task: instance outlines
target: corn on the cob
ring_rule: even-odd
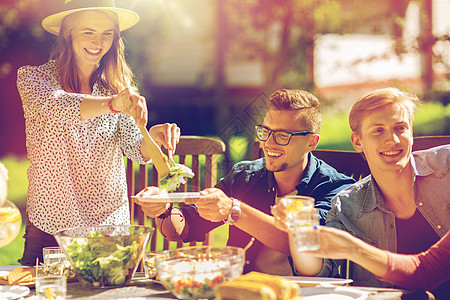
[[[251,272],[241,276],[235,279],[235,281],[243,281],[258,282],[263,283],[271,287],[274,291],[277,296],[277,300],[294,298],[297,296],[299,288],[297,284],[290,282],[284,278],[280,276],[271,275],[257,272]]]
[[[241,281],[235,280],[231,282],[225,282],[221,283],[216,292],[216,300],[276,300],[277,298],[275,293],[273,289],[267,285],[259,282]]]

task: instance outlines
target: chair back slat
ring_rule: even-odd
[[[327,150],[321,149],[317,149],[312,151],[315,156],[335,168],[339,172],[358,180],[370,174],[370,170],[368,166],[367,162],[364,158],[361,153],[354,151]]]
[[[427,149],[438,146],[450,144],[450,135],[444,135],[440,136],[426,136],[416,137],[414,138],[413,151],[418,151]]]
[[[217,182],[217,160],[216,156],[210,155],[206,155],[205,166],[205,186],[214,186]]]
[[[200,191],[200,178],[202,174],[200,170],[200,166],[199,157],[198,155],[192,155],[192,163],[191,168],[195,174],[199,174],[191,179],[191,191]]]
[[[190,167],[196,175],[185,184],[181,185],[178,191],[188,192],[189,191],[199,191],[204,188],[213,187],[217,182],[217,156],[225,153],[225,144],[218,139],[214,138],[194,136],[182,136],[176,150],[175,157],[181,165],[191,161]],[[156,225],[155,220],[147,218],[139,205],[135,204],[132,200],[131,196],[136,194],[148,185],[159,186],[158,171],[151,165],[144,165],[137,167],[131,160],[127,159],[126,173],[127,178],[128,192],[130,203],[130,213],[132,222],[137,222],[137,224],[151,226],[156,229],[151,239],[149,247],[151,251],[157,251],[181,247],[187,244],[180,242],[170,242],[163,237]],[[191,242],[189,245],[193,246],[199,244],[208,245],[213,242],[214,231],[207,234],[203,243]],[[203,156],[205,162],[202,168]]]
[[[179,155],[179,163],[185,165],[186,161],[186,156],[184,155]],[[187,192],[188,188],[187,190],[187,184],[181,184],[178,190],[181,192]]]

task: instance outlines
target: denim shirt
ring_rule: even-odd
[[[373,177],[369,175],[352,186],[340,192],[331,200],[332,208],[328,214],[326,225],[344,230],[372,245],[393,252],[397,252],[397,242],[395,216],[386,205],[379,188]],[[446,145],[412,153],[410,161],[415,177],[414,188],[414,199],[417,208],[441,238],[450,229],[450,176],[449,172],[450,150],[450,145]],[[391,284],[380,281],[373,274],[356,264],[352,264],[351,276],[355,285],[365,286],[392,287]],[[345,261],[335,259],[333,268],[342,267]],[[329,276],[324,271],[321,276]],[[328,265],[331,260],[326,260]]]
[[[261,158],[253,161],[245,161],[235,164],[230,173],[220,180],[216,186],[229,196],[237,199],[271,216],[270,207],[275,204],[276,191],[276,183],[273,172],[268,171],[265,167],[265,159]],[[325,224],[326,216],[331,207],[330,200],[341,190],[349,186],[355,182],[353,179],[338,172],[333,168],[321,160],[318,159],[309,152],[308,159],[308,164],[305,170],[303,178],[296,187],[298,194],[303,195],[310,196],[315,199],[315,206],[319,211],[319,215],[321,224]],[[215,228],[225,223],[223,222],[211,222],[201,218],[197,212],[195,205],[180,207],[189,226],[189,235],[184,242],[197,241],[203,241],[206,233]],[[227,245],[231,246],[244,247],[250,240],[253,237],[235,226],[229,226],[229,237]],[[244,273],[253,270],[254,259],[263,245],[256,239],[254,243],[247,251],[246,258],[250,263],[245,266]]]

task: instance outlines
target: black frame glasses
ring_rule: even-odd
[[[264,142],[268,140],[269,139],[271,134],[273,133],[273,136],[275,143],[281,146],[287,146],[290,142],[292,136],[305,136],[314,133],[310,131],[290,132],[279,130],[280,131],[275,130],[271,130],[262,125],[256,125],[255,127],[257,139]],[[263,138],[264,134],[267,134],[267,137]]]

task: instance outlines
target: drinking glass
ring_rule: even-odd
[[[283,200],[286,205],[287,219],[287,224],[292,230],[296,246],[298,251],[311,250],[316,250],[320,248],[320,241],[316,229],[319,224],[318,210],[314,208],[314,198],[298,195],[294,196],[289,196],[283,197]]]
[[[44,247],[43,250],[44,265],[49,265],[57,263],[59,264],[64,261],[66,260],[66,259],[65,255],[60,247]]]
[[[35,280],[36,294],[39,300],[62,300],[66,299],[67,287],[67,280],[65,276],[59,275],[55,275],[53,276],[49,276],[37,277]]]
[[[20,211],[14,203],[8,200],[6,200],[4,204],[0,207],[0,248],[8,244],[15,239],[18,235],[20,231],[22,223],[22,219]]]
[[[155,263],[155,257],[157,254],[157,252],[149,251],[151,252],[145,252],[144,255],[143,259],[145,276],[149,279],[155,279],[157,274]]]
[[[50,276],[53,275],[62,275],[62,271],[63,265],[66,260],[66,258],[61,248],[59,247],[45,247],[43,248],[44,270],[45,274]]]

